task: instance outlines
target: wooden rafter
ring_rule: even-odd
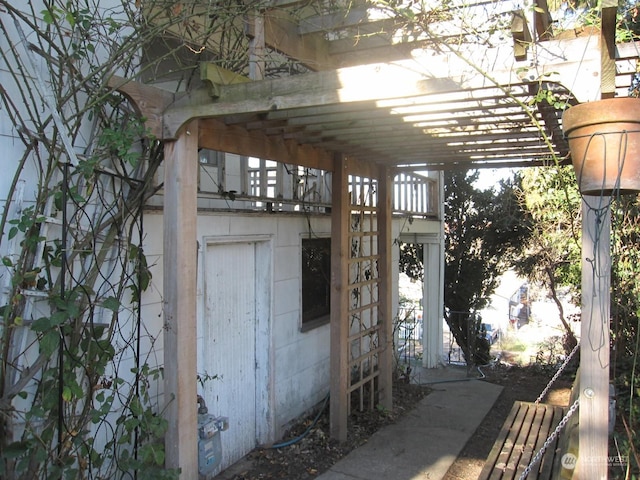
[[[181,97],[167,108],[163,116],[163,138],[172,139],[179,128],[190,118],[216,119],[217,139],[231,132],[243,141],[237,143],[246,156],[252,148],[259,148],[252,155],[283,160],[295,145],[306,145],[330,157],[335,151],[390,167],[399,165],[440,166],[448,161],[457,166],[466,163],[472,168],[499,164],[520,165],[547,163],[552,155],[563,158],[568,151],[557,121],[560,113],[550,106],[536,110],[528,106],[541,84],[535,77],[522,78],[512,66],[513,59],[504,49],[489,50],[479,63],[497,65],[505,63],[505,68],[492,70],[493,85],[485,77],[450,54],[435,58],[351,67],[239,84],[221,85],[216,88],[217,98],[212,99],[206,90],[195,90]],[[560,43],[548,42],[539,59],[566,57],[566,62],[541,65],[535,73],[539,76],[550,70],[544,89],[552,85],[557,94],[569,101],[571,95],[560,83],[554,84],[551,79],[573,81],[578,71],[599,71],[600,58],[597,51],[582,55],[590,39],[581,38]],[[598,90],[597,77],[582,75],[596,81],[580,82],[587,96]],[[551,144],[540,138],[539,127],[546,128]],[[575,51],[581,51],[580,63],[570,61]]]

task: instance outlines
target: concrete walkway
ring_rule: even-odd
[[[430,370],[419,369],[414,374],[415,383],[430,384],[434,390],[398,422],[383,428],[374,434],[367,443],[353,451],[317,479],[322,480],[403,480],[442,479],[462,449],[493,405],[502,391],[502,387],[475,379],[477,372],[470,378],[465,367],[444,367]]]

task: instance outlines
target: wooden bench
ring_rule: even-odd
[[[518,479],[533,458],[562,419],[568,408],[559,406],[518,401],[514,405],[501,430],[478,479],[487,480]],[[541,459],[533,468],[527,478],[528,480],[557,478],[558,471],[560,459],[558,444],[559,439],[557,437],[548,447]]]

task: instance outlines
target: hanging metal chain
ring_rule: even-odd
[[[572,405],[554,430],[545,441],[543,445],[533,458],[520,476],[519,480],[525,480],[532,470],[534,465],[541,459],[547,449],[556,438],[560,432],[566,425],[571,416],[575,413],[579,406],[579,398]]]
[[[537,405],[543,400],[553,384],[562,373],[572,358],[578,350],[580,343],[578,342],[567,357],[565,359],[562,365],[558,369],[547,385],[542,392],[535,401],[535,405]]]

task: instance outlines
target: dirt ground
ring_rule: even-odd
[[[314,416],[293,427],[284,438],[295,439],[309,429],[305,437],[289,446],[275,449],[256,449],[241,461],[217,477],[222,480],[267,480],[276,479],[299,480],[313,479],[328,469],[351,451],[366,442],[369,437],[379,429],[398,420],[430,392],[429,387],[399,383],[394,386],[394,408],[391,412],[382,410],[350,416],[347,443],[339,444],[330,439],[328,408],[320,416],[314,425]],[[482,380],[501,385],[505,388],[492,409],[478,428],[446,475],[444,480],[476,480],[505,419],[515,400],[534,401],[553,375],[535,367],[498,367],[484,371],[486,378]],[[550,404],[568,405],[572,379],[567,376],[559,379],[545,401]]]
[[[328,407],[324,410],[314,425],[316,414],[294,426],[286,433],[284,443],[302,436],[302,439],[285,448],[260,448],[253,451],[242,460],[217,476],[215,480],[270,480],[275,479],[300,480],[313,479],[327,470],[354,449],[363,444],[380,428],[395,422],[411,409],[430,392],[429,387],[403,383],[396,383],[393,390],[393,411],[386,411],[382,409],[370,412],[352,414],[349,419],[347,442],[340,444],[330,438]]]

